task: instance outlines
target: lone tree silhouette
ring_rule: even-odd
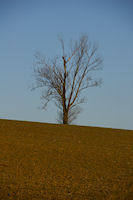
[[[35,63],[34,74],[36,82],[34,89],[39,88],[46,88],[42,93],[41,99],[43,104],[42,108],[45,109],[49,101],[55,100],[56,105],[59,109],[59,115],[58,122],[65,124],[69,124],[78,117],[76,116],[81,112],[80,104],[85,102],[85,98],[81,96],[82,91],[90,87],[94,87],[98,86],[102,83],[101,79],[97,80],[94,78],[91,72],[101,69],[102,59],[97,54],[98,47],[94,44],[88,41],[88,35],[82,35],[78,40],[74,42],[72,40],[69,50],[68,54],[66,54],[64,46],[64,42],[62,38],[58,38],[61,44],[62,50],[62,55],[60,58],[59,56],[52,59],[46,59],[45,56],[38,52],[36,53],[35,58]]]

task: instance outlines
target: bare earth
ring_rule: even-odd
[[[0,120],[0,200],[133,200],[133,131],[101,128],[74,126],[48,124],[29,122],[25,122],[4,120]]]

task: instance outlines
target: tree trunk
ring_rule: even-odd
[[[63,124],[68,124],[68,112],[65,110],[63,110]]]
[[[64,75],[63,90],[63,124],[68,124],[68,111],[66,107],[66,61],[64,57],[64,55],[62,58],[64,62]]]

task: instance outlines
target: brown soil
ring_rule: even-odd
[[[0,200],[133,200],[133,131],[103,128],[62,125],[47,124],[41,123],[4,120],[0,120]]]

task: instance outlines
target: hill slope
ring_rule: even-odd
[[[48,124],[28,122],[4,120],[0,120],[0,200],[16,199],[23,200],[96,200],[101,200],[105,199],[110,200],[114,199],[123,200],[133,200],[133,131],[99,128]]]

